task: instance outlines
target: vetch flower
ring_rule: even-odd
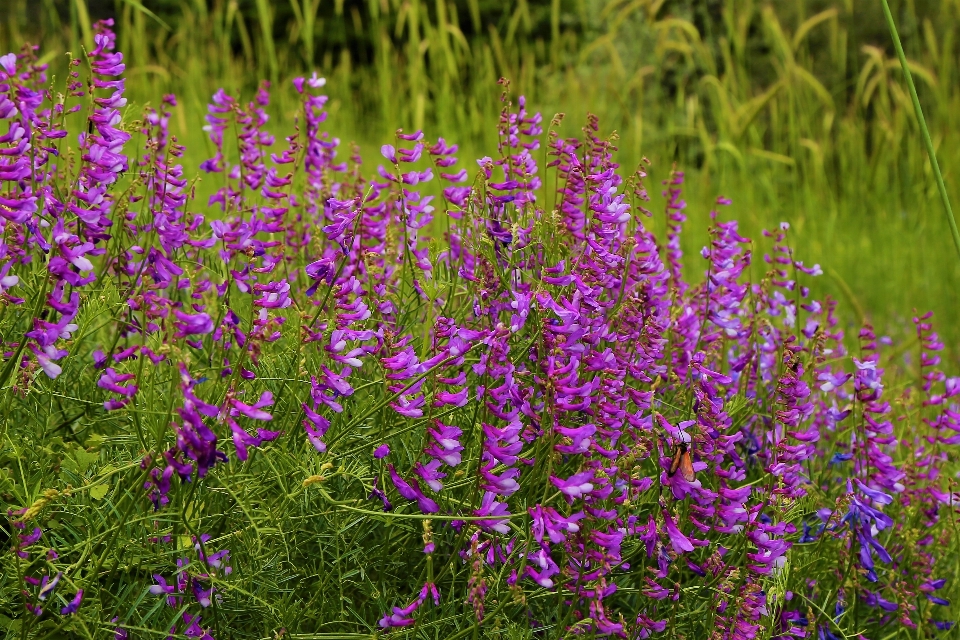
[[[122,383],[136,378],[135,374],[119,374],[112,368],[108,367],[101,376],[97,383],[97,386],[120,395],[129,397],[135,395],[137,391],[137,385],[122,385]]]
[[[212,318],[206,313],[189,314],[178,310],[174,310],[174,314],[177,319],[177,335],[181,337],[189,335],[204,335],[212,332],[214,328]]]
[[[57,574],[51,579],[49,575],[44,575],[40,587],[37,597],[41,602],[51,595],[58,584],[62,576],[62,572],[57,572]]]
[[[555,486],[566,496],[569,502],[576,498],[581,498],[586,494],[594,490],[594,473],[591,469],[574,474],[565,480],[555,476],[550,476],[551,483]]]
[[[423,494],[416,480],[406,481],[401,478],[392,464],[388,464],[388,468],[391,480],[400,495],[407,500],[416,500],[422,513],[435,513],[439,511],[439,507],[436,502]]]
[[[666,532],[670,543],[675,552],[679,554],[686,552],[690,552],[694,550],[694,546],[686,536],[681,532],[672,518],[668,515],[664,513],[664,523]]]
[[[81,589],[77,591],[77,592],[67,605],[61,609],[61,615],[70,615],[76,613],[80,606],[83,596],[83,590]]]

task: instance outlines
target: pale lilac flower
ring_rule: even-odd
[[[58,584],[62,576],[62,572],[57,572],[57,574],[51,579],[49,575],[44,575],[40,587],[37,598],[42,601],[51,595]]]
[[[587,470],[575,474],[568,479],[564,480],[555,476],[550,476],[551,483],[555,486],[570,500],[577,498],[581,498],[586,494],[594,490],[594,472],[591,470]]]
[[[16,55],[13,53],[8,53],[0,57],[0,68],[3,68],[8,77],[13,77],[16,73]]]
[[[135,378],[135,374],[119,374],[112,368],[108,367],[97,382],[97,386],[120,395],[130,397],[137,393],[137,385],[122,385],[121,383],[126,382]]]

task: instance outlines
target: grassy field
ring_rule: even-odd
[[[151,3],[13,0],[6,4],[0,49],[27,38],[41,43],[44,60],[62,69],[61,50],[79,51],[91,38],[87,18],[116,16],[120,49],[128,53],[128,96],[139,105],[170,91],[180,98],[170,128],[190,150],[184,165],[192,173],[209,150],[201,128],[210,96],[219,87],[250,97],[261,78],[279,81],[271,111],[281,128],[294,110],[288,79],[315,69],[328,79],[332,133],[371,150],[390,140],[397,126],[441,132],[470,152],[491,145],[496,130],[484,125],[499,112],[497,78],[504,77],[546,117],[566,113],[561,132],[577,134],[588,113],[599,115],[602,132],[618,132],[621,164],[633,167],[643,155],[652,160],[652,177],[664,180],[674,163],[687,172],[692,233],[683,240],[691,269],[711,203],[718,194],[733,194],[734,206],[729,211],[752,237],[784,220],[793,224],[797,254],[825,269],[815,288],[847,303],[880,330],[893,334],[908,332],[913,311],[934,310],[952,357],[958,357],[960,268],[878,1],[763,3],[749,1],[697,2],[566,0],[515,3],[376,0],[332,3],[294,0],[290,3],[208,1]],[[960,4],[954,0],[929,0],[892,3],[951,196],[960,202]],[[140,106],[131,106],[126,117],[136,118]]]

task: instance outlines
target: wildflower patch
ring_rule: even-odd
[[[0,324],[4,451],[0,455],[10,550],[2,555],[4,626],[22,637],[305,637],[398,634],[448,638],[513,633],[518,637],[869,638],[893,625],[931,635],[950,628],[957,495],[947,474],[960,438],[960,382],[939,369],[941,345],[928,314],[915,318],[919,350],[915,379],[889,383],[877,336],[864,325],[850,353],[832,300],[814,301],[807,286],[822,270],[793,256],[785,224],[754,243],[722,212],[732,201],[718,198],[701,277],[689,282],[682,271],[683,173],[674,170],[666,182],[666,234],[656,238],[646,190],[647,164],[626,172],[617,162],[616,141],[591,117],[581,139],[567,139],[504,89],[498,148],[473,164],[460,162],[456,143],[400,129],[370,171],[327,132],[322,77],[293,80],[301,102],[295,128],[280,141],[269,130],[267,83],[247,102],[219,90],[206,115],[211,154],[198,177],[184,175],[183,148],[167,128],[174,95],[137,114],[125,105],[124,63],[109,21],[96,24],[94,50],[74,62],[63,91],[54,90],[32,48],[0,57]],[[198,178],[216,186],[206,203],[195,198]],[[751,267],[759,250],[766,268],[761,278]]]

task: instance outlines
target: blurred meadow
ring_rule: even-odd
[[[0,50],[16,50],[25,39],[40,45],[39,56],[61,77],[68,58],[58,52],[90,50],[92,19],[115,17],[119,50],[126,52],[129,106],[124,118],[135,119],[149,99],[167,92],[178,95],[170,130],[188,147],[184,165],[191,177],[212,151],[202,127],[209,97],[220,87],[249,98],[262,78],[273,81],[272,128],[282,130],[292,119],[296,106],[289,79],[314,69],[328,79],[330,132],[367,150],[391,141],[397,124],[461,144],[467,155],[496,142],[496,130],[486,125],[500,112],[498,77],[509,78],[513,96],[523,94],[546,118],[565,113],[561,133],[577,134],[589,112],[598,115],[602,132],[617,131],[620,163],[631,167],[644,155],[652,161],[652,178],[665,180],[673,164],[687,173],[688,230],[683,239],[688,268],[698,270],[712,201],[721,193],[735,202],[723,215],[738,219],[748,238],[788,220],[798,256],[808,264],[821,263],[825,274],[815,285],[853,309],[844,318],[853,326],[870,319],[880,332],[902,337],[912,332],[911,311],[933,310],[951,361],[958,359],[960,267],[878,0],[756,2],[749,0],[313,0],[5,0],[0,18]],[[960,0],[895,0],[892,5],[951,198],[960,203]],[[660,214],[652,227],[661,232],[666,222]],[[653,211],[663,211],[657,192]]]

